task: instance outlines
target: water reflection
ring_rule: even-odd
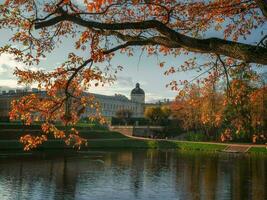
[[[0,158],[0,192],[2,200],[25,199],[102,199],[161,199],[166,200],[170,199],[195,200],[201,199],[208,200],[219,199],[217,200],[231,199],[242,200],[247,199],[256,200],[267,199],[267,156],[261,156],[238,155],[216,154],[190,153],[181,153],[174,151],[139,150],[137,151],[96,151],[80,153],[75,155],[66,154],[62,155],[52,155],[32,156],[16,158]]]

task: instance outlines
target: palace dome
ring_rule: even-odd
[[[140,88],[140,84],[138,83],[136,83],[136,87],[131,91],[131,95],[140,94],[144,95],[145,94],[144,90]]]

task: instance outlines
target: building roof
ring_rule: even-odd
[[[2,94],[0,91],[0,98],[14,98],[23,96],[28,95],[34,93],[34,94],[38,94],[44,96],[48,95],[46,91],[36,90],[38,89],[33,89],[31,90],[12,90],[5,92],[7,91],[2,91]],[[112,95],[112,96],[100,94],[85,92],[82,94],[85,96],[90,94],[94,96],[97,99],[104,99],[118,101],[130,103],[134,103],[137,104],[137,102],[134,102],[126,97],[126,96],[119,94]],[[144,94],[144,92],[140,87],[138,83],[139,89],[140,89],[142,94]],[[134,91],[136,89],[135,87]]]
[[[138,94],[143,94],[144,95],[145,94],[144,90],[140,88],[140,84],[138,83],[136,83],[136,87],[131,91],[131,95]]]

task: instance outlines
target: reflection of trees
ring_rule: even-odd
[[[186,173],[187,177],[184,178],[187,179],[187,185],[188,189],[187,192],[191,195],[191,199],[197,200],[200,199],[211,200],[215,199],[216,194],[217,178],[218,175],[217,166],[218,161],[217,156],[211,155],[200,154],[202,153],[198,154],[193,154],[185,158],[187,161],[187,165],[184,166],[184,170],[188,173]]]
[[[0,190],[1,198],[12,199],[19,199],[20,196],[22,196],[23,184],[23,174],[22,176],[23,170],[23,163],[19,160],[17,160],[17,162],[7,160],[7,164],[6,162],[2,163],[0,160]]]
[[[14,159],[0,161],[0,192],[6,199],[33,199],[37,196],[41,198],[54,199],[69,199],[80,198],[79,193],[83,192],[88,195],[97,188],[100,192],[105,189],[105,186],[113,186],[109,188],[115,191],[120,190],[120,186],[127,185],[124,189],[129,187],[129,191],[120,194],[127,195],[133,195],[137,198],[142,198],[149,192],[155,190],[161,197],[176,189],[176,198],[183,199],[190,199],[194,200],[203,199],[208,200],[217,199],[256,200],[267,199],[267,163],[266,157],[258,156],[238,156],[218,154],[210,155],[198,153],[180,153],[169,151],[158,151],[154,150],[148,151],[138,150],[140,151],[129,151],[106,153],[89,159],[81,157],[67,158],[61,157],[48,160],[37,158],[30,158],[18,160]],[[164,186],[165,182],[169,184],[170,188]]]
[[[249,169],[250,167],[248,162],[244,159],[245,160],[237,160],[238,164],[233,165],[233,167],[231,171],[232,175],[231,177],[232,199],[241,200],[246,199],[250,199],[249,196],[249,190],[248,192],[249,186],[249,182],[247,181],[249,176]]]
[[[176,161],[176,191],[178,196],[182,199],[204,199],[206,200],[215,199],[216,193],[218,170],[217,171],[218,160],[216,157],[211,155],[207,156],[202,154],[194,153],[181,153]]]
[[[200,179],[200,170],[199,172],[200,166],[200,159],[197,157],[193,155],[186,155],[186,156],[182,154],[180,155],[178,154],[179,157],[176,161],[176,167],[177,165],[176,172],[176,185],[177,195],[178,195],[180,199],[192,199],[192,200],[196,199],[200,199],[200,193],[199,189]]]
[[[250,162],[251,170],[251,192],[252,198],[250,199],[254,200],[267,199],[267,171],[266,167],[267,162],[260,158],[251,158]]]
[[[143,186],[144,178],[144,161],[146,157],[146,155],[144,151],[133,151],[132,154],[132,163],[130,171],[130,187],[134,194],[135,198],[138,198],[140,193]]]
[[[235,157],[232,155],[206,155],[186,153],[178,154],[178,158],[176,160],[176,174],[175,176],[177,196],[181,199],[195,199],[193,200],[202,199],[208,200],[217,199],[238,199],[236,200],[250,199],[255,200],[266,199],[267,172],[266,167],[267,167],[263,158],[256,158],[250,159],[247,157],[240,157],[242,156]]]
[[[230,190],[226,197],[224,198],[240,200],[246,199],[250,200],[260,200],[267,199],[266,192],[266,168],[267,166],[265,162],[267,158],[261,157],[240,156],[230,155],[226,157],[224,162],[219,163],[219,171],[224,172],[221,177],[218,178],[219,183],[218,185],[220,190],[225,187],[225,191]]]
[[[151,150],[147,152],[147,157],[146,168],[151,175],[151,176],[156,177],[160,177],[163,170],[170,170],[171,168],[171,159],[173,156],[171,151],[159,151]]]
[[[68,162],[67,158],[64,157],[63,159],[56,163],[56,165],[55,166],[53,162],[51,163],[52,167],[51,170],[54,176],[55,180],[55,192],[58,200],[59,199],[75,199],[75,193],[77,178],[78,174],[77,173],[78,171],[74,162]]]
[[[66,199],[65,196],[72,197],[68,199],[73,199],[75,194],[75,187],[77,176],[75,172],[69,171],[67,162],[62,159],[60,160],[56,159],[50,160],[43,160],[39,158],[34,157],[29,159],[21,160],[15,160],[7,161],[5,166],[0,162],[0,177],[2,176],[8,179],[0,182],[0,187],[5,187],[5,192],[7,199],[35,199],[36,197],[44,199],[44,198],[51,199],[55,198],[58,199]]]
[[[191,166],[189,168],[189,177],[190,182],[189,187],[189,191],[192,195],[192,200],[196,200],[200,199],[200,172],[201,174],[200,170],[202,162],[201,162],[200,158],[195,156],[193,160],[191,161],[193,162]]]
[[[201,161],[205,163],[205,165],[202,175],[202,185],[201,189],[202,195],[200,195],[204,197],[203,199],[207,200],[211,200],[215,199],[216,195],[216,191],[218,175],[218,158],[214,156],[209,156],[211,157],[208,157],[204,160]]]

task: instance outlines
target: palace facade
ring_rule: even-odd
[[[132,117],[136,117],[138,118],[144,116],[145,100],[145,92],[140,88],[140,84],[137,83],[135,88],[131,91],[129,100],[126,96],[120,94],[116,94],[112,96],[97,94],[93,94],[96,100],[100,103],[102,111],[102,115],[107,118],[115,117],[118,110],[126,109],[132,111]],[[46,96],[46,91],[39,91],[36,89],[32,89],[31,91],[17,90],[2,91],[0,95],[0,120],[8,120],[9,116],[9,112],[11,109],[11,101],[32,93],[37,93],[44,97]],[[93,112],[88,106],[85,113],[80,117],[85,117],[89,116]]]

